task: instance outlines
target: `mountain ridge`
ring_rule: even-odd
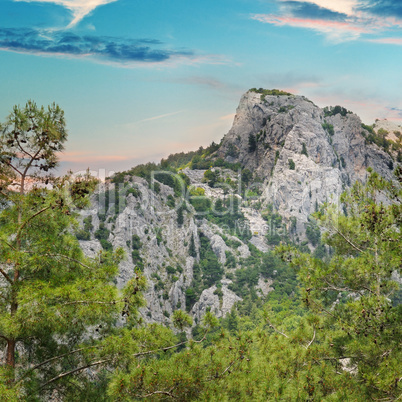
[[[157,164],[140,165],[126,172],[118,173],[99,189],[98,193],[92,200],[92,210],[86,212],[87,226],[81,225],[81,246],[88,255],[104,248],[124,248],[128,257],[120,265],[119,286],[123,286],[138,268],[146,276],[149,285],[145,295],[148,304],[141,312],[145,321],[169,323],[171,315],[175,309],[185,309],[193,315],[196,325],[204,313],[210,310],[219,317],[225,316],[236,304],[250,298],[263,299],[278,286],[286,286],[280,279],[285,269],[270,251],[280,242],[290,242],[324,259],[330,251],[320,243],[320,231],[309,217],[326,201],[339,202],[340,194],[357,180],[365,181],[367,168],[371,167],[386,178],[390,178],[401,145],[385,139],[375,132],[372,126],[365,126],[358,116],[339,106],[321,109],[306,98],[274,90],[251,89],[242,96],[232,127],[219,144],[212,143],[208,148],[189,153],[172,155]],[[377,144],[389,144],[385,148]]]

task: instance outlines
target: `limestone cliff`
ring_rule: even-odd
[[[187,190],[179,195],[173,186],[127,174],[120,182],[99,189],[99,193],[93,197],[92,210],[86,211],[88,232],[81,244],[85,252],[93,255],[104,247],[121,247],[126,250],[127,259],[121,263],[117,284],[122,287],[134,273],[135,266],[143,271],[148,280],[147,307],[141,311],[145,321],[169,322],[170,316],[175,309],[187,309],[198,321],[208,309],[218,316],[224,316],[242,298],[236,285],[236,271],[248,265],[254,249],[264,253],[273,248],[276,241],[271,232],[273,219],[291,241],[308,243],[305,235],[310,215],[325,201],[337,202],[342,191],[358,180],[364,181],[369,166],[385,177],[390,177],[395,163],[395,155],[378,145],[369,135],[374,135],[369,126],[364,126],[358,116],[340,107],[321,109],[305,97],[286,94],[272,94],[268,91],[252,90],[242,96],[232,127],[213,152],[197,157],[205,164],[202,169],[191,163],[179,170],[186,179]],[[209,214],[199,214],[190,200],[194,190],[211,201],[210,208],[227,203],[230,192],[241,204],[238,213],[247,225],[248,235],[240,236]],[[203,280],[207,266],[201,260],[201,244],[206,245],[216,257],[217,280],[213,283]],[[275,270],[270,277],[261,275],[252,283],[258,295],[264,298],[275,286]],[[246,170],[250,171],[246,186],[240,182]],[[312,251],[314,244],[310,241],[309,247]]]

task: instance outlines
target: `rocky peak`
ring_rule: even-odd
[[[356,180],[365,180],[366,169],[370,166],[387,178],[391,175],[392,157],[382,149],[374,144],[367,143],[365,136],[367,132],[362,126],[362,122],[358,116],[340,107],[322,109],[306,98],[277,91],[260,90],[249,90],[241,97],[232,128],[225,136],[217,155],[229,162],[239,162],[254,173],[254,177],[262,178],[261,186],[265,203],[272,203],[277,211],[287,218],[295,217],[302,222],[306,222],[310,214],[314,211],[316,206],[330,199],[338,200],[341,192]]]

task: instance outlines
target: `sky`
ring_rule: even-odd
[[[358,114],[366,124],[372,124],[376,118],[392,120],[402,125],[402,1],[382,0],[205,0],[196,2],[187,0],[0,0],[0,122],[4,122],[15,104],[24,105],[30,98],[42,106],[56,102],[65,112],[69,138],[61,158],[60,172],[70,168],[76,172],[87,168],[110,175],[114,171],[126,170],[139,163],[158,161],[172,153],[197,149],[219,141],[231,126],[241,95],[252,87],[275,88],[306,96],[320,106],[341,105]]]

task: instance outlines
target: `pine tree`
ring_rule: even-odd
[[[195,258],[196,256],[197,258],[196,245],[195,247],[194,235],[192,234],[191,236],[189,250],[189,255]]]
[[[391,400],[401,398],[400,379],[400,362],[402,358],[402,331],[401,327],[402,315],[401,294],[400,285],[396,279],[401,274],[402,226],[402,170],[400,167],[395,170],[396,180],[387,181],[371,170],[366,184],[356,183],[350,191],[342,196],[341,200],[347,211],[347,215],[333,205],[324,205],[324,209],[314,215],[324,230],[323,242],[332,248],[334,255],[328,263],[283,245],[279,250],[283,257],[291,261],[295,267],[300,267],[299,276],[303,283],[302,297],[306,305],[315,313],[323,317],[325,330],[332,336],[333,359],[349,358],[356,371],[357,379],[365,388],[370,398],[387,398]]]
[[[248,144],[249,150],[249,152],[255,152],[257,148],[257,144],[256,137],[254,134],[249,134]]]
[[[89,344],[92,336],[87,329],[93,325],[109,326],[115,319],[119,309],[130,302],[129,297],[122,301],[112,281],[117,273],[117,265],[123,255],[121,251],[111,254],[103,254],[92,260],[84,257],[78,243],[71,230],[76,209],[86,206],[87,196],[94,188],[96,182],[88,176],[75,179],[70,177],[54,178],[48,174],[57,164],[57,152],[62,150],[67,137],[63,112],[58,106],[52,105],[46,110],[29,101],[25,108],[15,107],[2,128],[0,139],[0,196],[5,206],[0,214],[0,341],[6,349],[6,365],[9,387],[24,385],[33,391],[57,375],[66,362],[79,364],[79,354],[76,350],[85,337]]]

